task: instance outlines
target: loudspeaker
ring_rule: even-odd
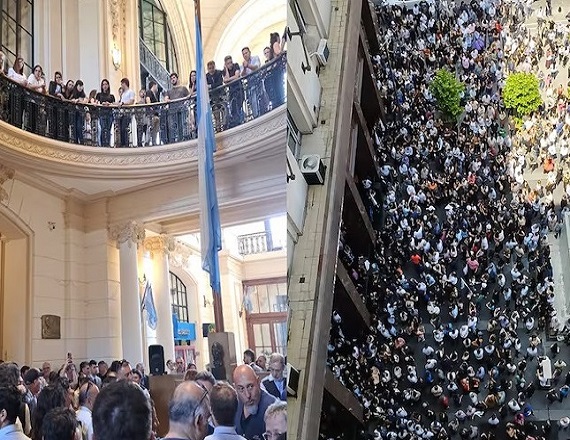
[[[148,349],[149,351],[149,359],[150,371],[151,375],[165,375],[165,370],[164,349],[162,345],[150,345]]]

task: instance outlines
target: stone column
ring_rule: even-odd
[[[120,256],[121,330],[122,349],[123,357],[133,365],[143,361],[143,341],[141,321],[141,300],[139,290],[139,285],[137,265],[137,246],[144,240],[145,231],[143,226],[133,221],[125,224],[114,225],[110,229],[110,238],[116,241]]]
[[[161,235],[146,238],[144,242],[144,248],[150,255],[153,261],[153,273],[146,275],[151,278],[152,283],[153,297],[157,315],[156,340],[158,344],[163,345],[165,360],[174,359],[174,335],[172,321],[172,305],[170,287],[169,255],[175,249],[176,239],[167,235],[163,234]]]

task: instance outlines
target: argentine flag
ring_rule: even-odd
[[[200,222],[200,232],[202,267],[210,276],[210,285],[215,294],[221,294],[218,253],[221,249],[221,229],[218,206],[213,157],[216,148],[209,95],[205,72],[201,35],[198,18],[196,14],[196,26],[197,96],[196,117],[198,132],[199,172]]]
[[[147,280],[146,284],[145,289],[143,296],[143,302],[142,309],[147,311],[147,321],[148,325],[152,330],[156,330],[157,326],[157,314],[154,302],[152,288],[151,284]]]

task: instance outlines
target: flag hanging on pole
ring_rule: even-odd
[[[209,95],[205,72],[200,27],[198,15],[196,15],[196,26],[197,96],[196,117],[198,132],[199,168],[200,227],[200,232],[202,267],[210,276],[210,284],[214,294],[221,294],[218,253],[221,249],[221,231],[214,171],[214,154],[216,148]]]
[[[156,330],[157,326],[157,314],[154,302],[152,288],[151,284],[147,280],[145,287],[142,304],[142,310],[147,310],[147,321],[148,325],[152,330]]]

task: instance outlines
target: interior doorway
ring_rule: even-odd
[[[7,207],[0,205],[0,356],[2,360],[14,361],[21,365],[31,361],[31,288],[32,278],[31,269],[32,247],[32,233],[28,226],[12,213]]]

